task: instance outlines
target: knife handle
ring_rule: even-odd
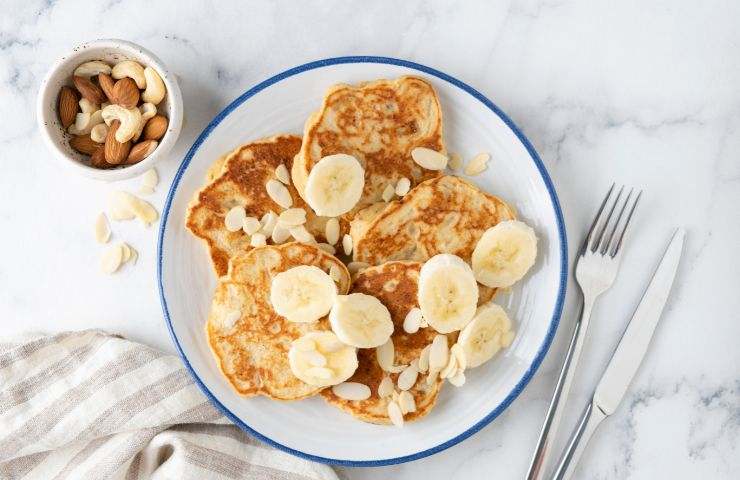
[[[569,480],[572,476],[587,445],[590,439],[602,421],[607,417],[600,408],[592,403],[589,403],[582,416],[575,430],[568,441],[568,445],[561,458],[558,466],[552,478],[556,480]]]

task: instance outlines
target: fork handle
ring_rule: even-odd
[[[584,342],[595,298],[584,297],[579,318],[575,324],[573,333],[548,409],[535,452],[531,461],[527,475],[527,480],[541,480],[545,476],[552,458],[552,448],[563,413],[564,407],[568,396]]]
[[[600,424],[607,416],[597,405],[590,402],[579,420],[578,425],[572,435],[562,456],[557,469],[552,478],[555,480],[569,480],[572,476],[585,449],[590,439]]]

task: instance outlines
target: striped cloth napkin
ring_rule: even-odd
[[[299,459],[260,443],[232,424],[211,405],[193,383],[179,358],[98,330],[90,330],[29,338],[19,341],[0,341],[0,478],[5,479],[271,479],[290,480],[307,479],[338,480],[331,468]]]

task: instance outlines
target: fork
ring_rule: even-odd
[[[642,190],[633,198],[634,189],[631,189],[625,200],[619,203],[624,191],[624,186],[614,195],[616,185],[612,184],[596,215],[586,238],[578,254],[575,274],[583,299],[579,318],[576,322],[572,336],[547,413],[527,475],[527,480],[538,480],[544,477],[551,457],[551,447],[556,435],[579,360],[589,324],[592,309],[597,298],[612,285],[616,277],[621,259],[622,247],[626,232],[642,193]]]

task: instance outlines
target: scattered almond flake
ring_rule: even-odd
[[[290,208],[285,210],[279,215],[278,220],[279,223],[285,226],[296,226],[304,224],[306,221],[306,211],[302,208]]]
[[[388,368],[388,373],[400,373],[408,367],[408,365],[393,365]]]
[[[316,345],[315,341],[310,338],[306,337],[300,337],[293,342],[293,346],[300,351],[311,351],[316,349]]]
[[[337,283],[341,282],[342,276],[342,270],[336,265],[332,264],[330,267],[329,272],[330,277]]]
[[[397,183],[395,189],[395,194],[400,197],[405,196],[409,192],[411,183],[409,179],[403,176]]]
[[[423,317],[422,316],[420,323],[420,328],[425,328],[429,327],[429,325],[425,318]]]
[[[157,211],[152,205],[145,201],[138,198],[133,195],[129,194],[131,200],[130,207],[135,216],[145,224],[145,226],[148,226],[154,222],[160,217]]]
[[[108,204],[108,212],[111,218],[116,221],[125,220],[130,220],[136,218],[136,215],[131,207],[133,201],[131,197],[136,198],[132,195],[123,191],[114,191],[109,195]]]
[[[390,421],[391,420],[392,424],[398,427],[402,427],[404,423],[403,415],[399,406],[396,402],[391,401],[388,405],[387,410]]]
[[[282,208],[287,209],[291,207],[293,202],[290,193],[285,185],[274,179],[269,179],[266,185],[266,189],[269,197]]]
[[[330,255],[334,255],[336,253],[336,249],[331,245],[327,243],[318,243],[317,246],[324,251],[330,254]]]
[[[332,392],[339,397],[346,400],[355,401],[367,400],[371,394],[370,388],[365,384],[354,382],[345,382],[340,384],[339,384],[332,387]]]
[[[398,403],[399,399],[399,393],[398,391],[394,389],[391,394],[391,400],[394,402]]]
[[[230,232],[234,232],[238,231],[242,229],[246,218],[246,212],[244,206],[233,206],[226,214],[224,220],[225,225],[226,229]]]
[[[299,225],[301,226],[293,227],[289,228],[289,231],[292,237],[297,241],[302,243],[306,243],[310,244],[315,242],[313,235],[308,232],[304,225]]]
[[[448,167],[452,170],[459,170],[462,166],[462,156],[458,153],[455,152],[450,154],[449,158]]]
[[[126,263],[131,257],[131,250],[129,246],[124,242],[121,242],[120,244],[122,251],[122,259],[121,264]]]
[[[226,314],[223,318],[223,326],[227,329],[231,329],[241,317],[241,311],[235,310],[236,311],[231,311]]]
[[[354,275],[367,268],[370,266],[368,263],[362,262],[349,262],[351,263],[347,264],[347,268],[350,273],[350,274]]]
[[[465,175],[474,176],[479,174],[486,170],[488,162],[491,156],[487,153],[480,153],[469,161],[464,170]]]
[[[440,334],[436,335],[431,345],[429,357],[429,371],[440,370],[447,365],[449,353],[448,348],[447,337]]]
[[[439,371],[430,371],[427,377],[426,381],[427,385],[431,386],[433,384],[436,382]]]
[[[340,227],[339,222],[337,218],[329,218],[326,224],[325,229],[325,235],[327,243],[334,245],[338,242],[340,233]]]
[[[448,378],[447,380],[453,385],[457,387],[461,387],[465,382],[466,378],[464,373],[462,370],[458,370],[456,374],[453,376]]]
[[[144,173],[142,177],[142,186],[149,189],[153,191],[157,185],[159,180],[157,172],[153,167]]]
[[[273,322],[268,328],[269,332],[273,334],[277,334],[280,333],[281,329],[281,326],[279,322]]]
[[[266,236],[262,233],[258,232],[251,236],[250,243],[251,247],[260,247],[266,245]]]
[[[130,260],[129,260],[132,265],[135,265],[138,258],[138,254],[137,250],[132,247],[129,244],[129,248],[131,252],[131,256]]]
[[[415,368],[418,372],[419,368],[419,363],[418,359],[413,359],[409,364],[409,366]]]
[[[458,366],[456,357],[454,355],[450,355],[446,366],[441,370],[440,375],[441,378],[447,378],[455,374]]]
[[[309,364],[315,367],[323,367],[327,365],[327,361],[326,357],[316,350],[311,350],[303,352],[304,358]]]
[[[382,197],[383,201],[388,202],[392,200],[395,194],[395,188],[392,184],[388,184],[382,193]]]
[[[418,377],[418,369],[410,365],[400,373],[397,380],[397,384],[399,389],[403,391],[409,390],[415,384]]]
[[[106,215],[104,213],[100,213],[97,218],[95,224],[95,237],[97,242],[102,244],[107,243],[110,238],[111,232],[107,219]]]
[[[123,253],[120,244],[116,244],[105,251],[101,260],[100,268],[103,273],[111,274],[117,271],[121,264]]]
[[[388,397],[392,395],[394,391],[394,385],[392,380],[389,376],[384,376],[380,383],[378,387],[378,395],[380,398],[384,398]]]
[[[284,164],[280,164],[275,170],[275,175],[279,181],[286,185],[290,185],[290,175],[287,168]]]
[[[465,355],[464,350],[461,345],[455,343],[450,349],[450,355],[456,359],[457,363],[457,368],[464,371],[467,367],[467,360]]]
[[[315,377],[321,379],[330,379],[334,372],[330,369],[325,367],[311,367],[306,370],[306,374],[312,377]]]
[[[444,170],[448,162],[447,158],[444,154],[428,148],[422,147],[417,147],[412,150],[411,155],[414,161],[420,166],[429,170]]]
[[[429,355],[431,344],[429,344],[422,349],[418,362],[418,368],[420,372],[425,373],[429,370]]]
[[[266,236],[271,236],[274,229],[277,223],[278,216],[272,211],[270,211],[263,215],[260,222],[262,226],[260,232]]]
[[[416,405],[414,397],[410,392],[406,391],[402,391],[399,396],[399,405],[401,409],[404,414],[411,413],[416,411]]]
[[[513,341],[515,337],[515,333],[512,331],[508,331],[503,334],[503,335],[501,339],[500,344],[502,348],[506,348],[510,346]]]
[[[384,371],[388,371],[393,365],[395,358],[395,350],[393,341],[390,337],[389,340],[384,344],[380,346],[376,347],[376,358],[379,365]]]
[[[345,255],[349,255],[352,253],[353,245],[353,241],[352,237],[348,234],[345,234],[342,239],[342,244]]]
[[[403,324],[403,328],[405,332],[411,334],[415,333],[419,330],[422,316],[422,313],[420,309],[415,307],[410,310],[407,314],[404,320]]]
[[[274,244],[282,244],[291,237],[290,231],[282,225],[278,224],[274,228],[271,237]]]
[[[257,218],[249,216],[244,219],[242,227],[243,231],[248,235],[252,235],[258,232],[262,227],[261,223]]]

